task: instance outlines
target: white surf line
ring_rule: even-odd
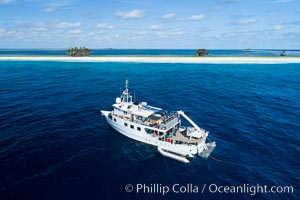
[[[118,56],[88,57],[66,57],[52,56],[54,57],[40,56],[33,57],[27,56],[0,56],[0,61],[52,61],[57,62],[55,61],[64,62],[127,62],[150,63],[191,63],[198,64],[196,63],[203,64],[273,64],[296,63],[300,63],[300,57],[269,57],[271,58],[265,57],[162,57],[132,57],[128,56],[124,57],[122,56],[118,57]]]

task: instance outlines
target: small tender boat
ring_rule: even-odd
[[[201,128],[182,111],[172,112],[165,111],[160,108],[151,106],[144,102],[132,102],[132,96],[129,92],[128,87],[128,80],[126,80],[125,89],[120,97],[117,97],[115,103],[112,105],[114,109],[111,111],[101,111],[102,115],[104,115],[109,125],[113,127],[118,132],[132,139],[149,144],[153,145],[158,147],[158,151],[164,156],[186,163],[190,162],[187,158],[191,158],[198,154],[200,156],[207,158],[216,146],[215,142],[206,143],[209,132]],[[181,117],[185,118],[191,125],[187,127],[181,126]]]
[[[158,150],[160,154],[161,153],[164,156],[180,161],[180,162],[189,163],[189,161],[184,155],[178,154],[177,153],[173,151],[169,151],[168,148],[162,146],[158,146]]]

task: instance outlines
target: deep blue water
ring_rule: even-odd
[[[130,56],[195,56],[195,49],[135,49],[94,49],[91,56],[123,56],[121,55]],[[241,49],[228,49],[230,50],[209,49],[210,56],[279,56],[282,50],[278,49],[251,49],[247,50]],[[42,49],[0,49],[0,56],[33,55],[55,55],[66,56],[66,50]],[[300,50],[287,50],[285,49],[287,56],[300,56]]]
[[[102,199],[266,199],[299,199],[300,156],[300,64],[265,65],[249,64],[227,65],[205,64],[76,63],[60,62],[36,62],[0,61],[0,199]],[[136,100],[143,100],[154,106],[162,107],[168,110],[177,110],[182,109],[197,123],[210,132],[210,139],[217,142],[217,146],[211,156],[235,164],[220,162],[210,158],[206,160],[199,157],[191,160],[191,164],[184,164],[161,156],[154,147],[131,140],[116,132],[105,123],[100,114],[101,109],[110,110],[111,106],[127,78],[129,78],[131,91],[136,94]],[[259,194],[252,196],[248,194],[213,194],[206,190],[201,194],[202,184],[215,184],[227,186],[248,184],[253,185],[284,186],[294,186],[294,194]],[[199,186],[199,194],[145,194],[125,193],[125,184],[160,184],[170,186],[177,183],[184,185],[188,183]]]

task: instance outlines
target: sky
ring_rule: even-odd
[[[79,46],[94,48],[165,49],[193,49],[197,48],[218,49],[243,49],[247,48],[264,49],[300,49],[300,0],[96,0],[0,0],[0,49],[11,48],[65,48]]]

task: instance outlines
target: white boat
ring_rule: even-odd
[[[197,155],[207,158],[216,146],[215,142],[206,143],[209,132],[201,128],[186,115],[183,111],[171,112],[167,112],[160,108],[147,105],[147,102],[133,102],[133,98],[128,89],[128,80],[126,80],[125,89],[120,97],[117,97],[115,103],[112,105],[114,109],[111,111],[101,111],[102,115],[104,115],[109,125],[113,127],[118,132],[132,139],[152,145],[157,146],[158,150],[162,155],[185,163],[189,162],[188,158],[191,158]],[[181,117],[185,118],[191,125],[187,127],[181,126]]]

